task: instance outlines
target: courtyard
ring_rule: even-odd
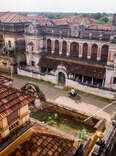
[[[38,81],[34,82],[38,85],[39,85],[41,91],[45,94],[47,101],[54,103],[57,103],[55,104],[71,108],[72,109],[77,109],[84,112],[92,114],[96,113],[98,111],[112,101],[106,99],[105,100],[101,100],[101,98],[89,95],[85,94],[87,93],[82,93],[81,96],[81,100],[76,101],[68,97],[68,91],[69,90],[58,87],[55,86],[46,82],[39,83],[41,82]],[[97,116],[102,117],[109,121],[112,114],[116,109],[116,106],[114,105],[111,106],[103,111],[97,114]],[[23,87],[26,83],[30,83],[29,82],[33,80],[32,79],[28,78],[27,80],[20,77],[21,78],[15,77],[13,77],[13,87],[15,88],[19,88]],[[30,79],[30,81],[28,80]]]

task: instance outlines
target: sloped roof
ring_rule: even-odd
[[[110,30],[111,32],[112,28],[112,25],[92,25],[88,26],[89,29],[100,30]]]
[[[1,16],[0,17],[0,21],[3,23],[29,23],[30,21],[27,16],[26,16],[16,13],[6,12],[8,13],[6,13]]]
[[[0,85],[7,83],[11,81],[11,79],[4,76],[0,73]]]
[[[9,12],[0,12],[0,16],[2,16],[8,13]]]
[[[51,26],[52,24],[49,19],[42,16],[37,16],[31,15],[33,16],[28,16],[28,17],[31,21],[36,23],[37,24],[43,26],[48,25],[46,26]]]
[[[13,147],[14,151],[7,156],[17,156],[15,155],[22,156],[41,156],[72,156],[72,155],[74,148],[73,146],[74,140],[68,137],[62,135],[38,123],[39,124],[35,124],[30,130],[30,134],[23,140],[22,139],[22,143],[17,146]]]
[[[0,85],[0,120],[8,116],[20,108],[28,104],[33,101],[34,101],[34,97],[28,96],[30,95],[27,95],[23,92],[17,89],[11,88],[13,87],[8,87],[4,85]]]
[[[76,17],[69,17],[69,18],[55,19],[52,21],[57,25],[70,25],[70,26],[75,24],[78,25],[82,24],[83,23],[87,25],[89,25],[93,23],[93,20],[92,19],[84,18],[80,17],[82,18]]]

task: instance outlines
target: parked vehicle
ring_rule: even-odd
[[[73,99],[78,100],[82,99],[81,98],[79,94],[77,93],[78,92],[73,89],[72,88],[70,92],[68,92],[68,96]]]

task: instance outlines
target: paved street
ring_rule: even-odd
[[[77,101],[75,101],[69,98],[67,94],[67,91],[65,91],[61,89],[53,87],[49,85],[39,84],[40,89],[42,90],[45,95],[47,100],[53,102],[54,102],[60,105],[64,105],[68,107],[75,108],[79,109],[77,110],[85,111],[85,112],[93,114],[101,108],[107,105],[107,103],[91,98],[84,96],[81,97],[81,100]],[[112,105],[114,106],[110,106],[110,108],[108,108],[104,111],[100,112],[97,116],[100,116],[106,118],[108,120],[110,120],[110,117],[114,110],[115,111],[116,106]],[[29,81],[19,79],[15,78],[14,77],[13,87],[17,88],[21,88],[25,84],[29,82]]]

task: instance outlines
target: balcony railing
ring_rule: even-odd
[[[99,61],[94,61],[90,59],[79,58],[78,56],[78,58],[69,56],[61,56],[63,55],[60,56],[54,53],[52,54],[50,54],[48,55],[56,58],[63,58],[69,60],[79,61],[88,63],[89,64],[96,64],[104,66],[107,65],[107,62]]]

